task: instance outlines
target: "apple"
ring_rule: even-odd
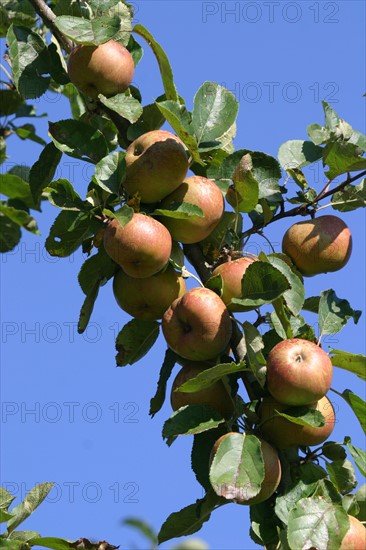
[[[283,449],[292,446],[307,446],[318,445],[325,441],[329,437],[333,430],[335,423],[335,415],[333,407],[331,403],[327,397],[323,397],[317,402],[309,406],[309,408],[319,410],[325,418],[325,425],[322,427],[309,427],[293,423],[286,419],[277,415],[275,411],[286,412],[289,406],[279,402],[271,397],[265,397],[260,406],[258,412],[261,421],[260,430],[264,438],[278,448]]]
[[[271,395],[280,402],[289,405],[305,405],[314,403],[324,396],[328,391],[331,385],[333,368],[329,357],[323,349],[309,341],[295,338],[281,341],[273,347],[267,358],[267,387]]]
[[[163,334],[169,347],[181,357],[194,361],[203,361],[214,358],[224,351],[228,345],[232,334],[232,327],[230,315],[222,300],[210,289],[200,287],[191,289],[182,297],[174,300],[163,316],[162,323]]]
[[[365,550],[366,546],[366,528],[358,519],[353,516],[349,515],[350,527],[343,539],[339,550]]]
[[[135,213],[130,221],[123,227],[116,218],[109,222],[104,233],[104,246],[107,253],[130,277],[141,278],[149,277],[162,270],[169,260],[172,246],[172,242],[170,234],[164,226],[156,220],[146,215],[139,213]]]
[[[264,501],[271,497],[276,490],[281,480],[281,464],[276,450],[268,443],[259,437],[261,445],[261,449],[264,465],[264,479],[260,491],[255,497],[247,498],[245,489],[239,492],[237,489],[235,492],[235,501],[240,504],[253,505]],[[245,433],[239,434],[235,432],[230,432],[220,437],[215,443],[211,452],[210,459],[210,467],[221,443],[227,438],[241,436],[245,438]],[[230,466],[230,453],[227,453],[227,457],[228,469]]]
[[[69,57],[67,69],[69,77],[72,83],[82,92],[93,99],[97,99],[99,94],[109,97],[125,91],[131,84],[134,74],[134,62],[131,54],[123,45],[115,41],[111,40],[103,44],[97,46],[91,45],[78,45],[72,51]]]
[[[185,365],[178,373],[173,383],[171,393],[171,405],[174,412],[183,406],[199,404],[206,405],[216,410],[225,418],[230,418],[233,414],[235,407],[233,399],[229,394],[225,387],[224,383],[220,380],[205,389],[195,392],[180,392],[174,391],[187,381],[195,377],[208,367],[205,363],[195,362],[190,362]]]
[[[337,271],[344,267],[348,261],[350,257],[352,249],[352,237],[349,229],[342,219],[331,215],[325,215],[314,219],[295,223],[288,229],[283,238],[282,245],[283,252],[289,256],[303,276],[313,276],[317,274]]]
[[[184,180],[182,184],[162,201],[159,208],[164,209],[169,209],[174,205],[185,202],[195,205],[202,209],[203,213],[203,217],[193,215],[187,218],[173,218],[165,216],[161,216],[162,223],[169,229],[173,239],[185,244],[191,244],[199,242],[206,238],[218,224],[224,212],[224,200],[221,192],[219,188],[213,181],[201,176],[190,176]]]
[[[230,304],[231,298],[241,298],[242,292],[242,278],[248,266],[256,260],[250,257],[242,257],[237,259],[228,261],[217,266],[212,272],[212,276],[221,275],[223,283],[223,290],[221,298],[230,311],[237,312],[244,310],[238,305]]]
[[[114,295],[119,306],[133,317],[146,321],[150,321],[160,319],[173,301],[177,298],[181,297],[186,291],[186,287],[184,279],[169,265],[165,270],[150,277],[139,279],[131,277],[121,270],[115,275],[113,283],[113,289]]]
[[[163,130],[153,130],[142,135],[129,145],[126,151],[126,176],[123,186],[130,196],[139,193],[142,203],[153,203],[158,202],[175,190],[183,181],[187,173],[189,165],[188,156],[184,145],[180,139],[170,132]]]

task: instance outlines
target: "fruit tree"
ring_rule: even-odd
[[[1,172],[1,252],[10,254],[21,242],[23,229],[37,235],[41,209],[54,208],[55,218],[44,244],[51,258],[85,257],[77,278],[84,296],[76,328],[80,337],[87,332],[104,285],[128,319],[115,338],[117,367],[147,362],[147,353],[162,341],[165,349],[155,387],[149,388],[151,417],[171,406],[170,417],[162,421],[162,435],[169,448],[184,436],[192,437],[192,452],[186,462],[202,488],[202,496],[178,511],[172,511],[157,534],[159,543],[198,532],[206,521],[215,521],[215,511],[231,503],[249,512],[248,530],[255,544],[271,549],[362,549],[366,547],[365,509],[361,502],[365,487],[357,488],[357,476],[366,474],[366,456],[361,444],[344,433],[341,440],[331,437],[339,415],[346,415],[366,430],[364,392],[366,358],[349,347],[345,350],[326,345],[326,336],[338,334],[349,322],[357,324],[362,313],[341,294],[348,284],[313,295],[306,290],[310,278],[345,270],[352,255],[360,253],[360,239],[348,226],[354,212],[365,206],[366,137],[342,118],[328,102],[322,101],[324,121],[307,126],[308,139],[288,139],[279,148],[277,157],[234,144],[239,104],[234,94],[221,84],[205,80],[192,99],[180,96],[168,57],[155,36],[140,22],[135,21],[133,6],[121,0],[85,0],[4,2],[1,32],[6,39],[4,78],[0,92],[2,124],[0,138],[1,163],[6,163],[6,139],[14,134],[43,146],[29,170],[19,164]],[[11,495],[3,489],[0,520],[8,525],[0,540],[0,547],[25,548],[39,545],[57,550],[76,546],[62,539],[18,534],[16,528],[26,516],[25,505],[10,509]],[[38,136],[33,124],[21,124],[20,118],[37,116],[32,102],[50,92],[69,101],[70,118],[48,122],[48,143]],[[57,177],[57,169],[66,156],[88,165],[88,182],[83,187],[71,177]],[[151,103],[144,102],[135,75],[142,83],[154,69],[161,76],[161,94]],[[350,371],[362,387],[358,393],[337,385],[336,369]],[[277,251],[271,237],[274,226],[288,222]],[[47,496],[52,484],[43,484],[40,494],[29,499],[33,508]],[[321,184],[312,183],[309,167],[322,166]],[[145,47],[157,60],[147,68],[141,59]],[[66,280],[58,291],[66,294],[73,281]],[[352,274],[352,285],[362,285],[357,273]],[[342,401],[342,408],[332,406],[334,395]],[[136,384],[141,384],[144,376],[136,370]],[[259,240],[269,246],[252,248]]]

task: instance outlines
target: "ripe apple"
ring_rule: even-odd
[[[344,267],[348,261],[350,257],[352,249],[352,237],[349,229],[342,219],[331,215],[325,215],[314,219],[295,223],[288,229],[283,238],[282,245],[282,251],[290,257],[300,272],[305,276],[313,276],[317,274],[336,271]]]
[[[366,547],[366,528],[358,519],[353,516],[349,515],[350,525],[349,529],[343,539],[339,550],[364,550]]]
[[[331,385],[333,368],[329,357],[323,349],[309,341],[295,338],[281,341],[273,347],[267,358],[267,387],[272,396],[280,402],[289,405],[305,405],[314,403],[326,394]]]
[[[150,277],[139,279],[131,277],[121,270],[115,275],[113,283],[113,289],[114,295],[119,306],[125,311],[137,319],[148,321],[160,319],[173,301],[183,295],[186,290],[185,280],[169,265],[165,270]]]
[[[255,497],[249,498],[248,497],[244,488],[240,492],[239,488],[235,487],[235,501],[241,504],[252,505],[257,504],[266,500],[271,497],[276,490],[281,480],[281,464],[276,450],[268,443],[262,439],[259,438],[261,443],[261,450],[264,463],[264,479],[259,493]],[[240,434],[234,432],[230,432],[220,437],[213,446],[210,457],[210,467],[221,443],[227,438],[241,436],[245,438],[246,433]],[[229,457],[228,455],[228,465],[230,465]]]
[[[167,263],[170,256],[172,244],[171,236],[165,227],[156,220],[146,215],[139,213],[135,213],[130,221],[123,227],[116,218],[109,222],[104,233],[104,246],[107,253],[130,277],[141,278],[149,277],[160,271]]]
[[[216,410],[225,418],[230,418],[234,411],[235,407],[233,399],[229,394],[225,387],[224,383],[220,380],[203,390],[188,393],[174,391],[180,386],[187,381],[195,377],[208,367],[205,363],[195,362],[190,362],[185,365],[178,373],[173,383],[171,393],[171,407],[175,411],[184,406],[198,404],[206,405]]]
[[[164,336],[170,348],[183,358],[195,361],[204,361],[215,357],[224,351],[229,343],[232,332],[232,327],[230,315],[222,300],[211,290],[199,287],[191,289],[182,297],[175,300],[164,314],[162,321],[162,328]]]
[[[124,92],[131,84],[134,74],[134,61],[129,51],[122,45],[115,41],[111,40],[103,44],[97,46],[89,45],[79,45],[74,48],[69,56],[68,65],[68,74],[71,81],[80,91],[92,98],[96,99],[100,93],[108,97]]]
[[[123,186],[129,195],[133,195],[138,192],[142,202],[147,203],[159,202],[178,187],[183,181],[187,173],[189,164],[185,146],[179,138],[170,132],[162,130],[153,130],[142,135],[129,145],[126,151],[126,176]]]
[[[172,218],[164,216],[161,217],[162,222],[169,230],[173,239],[185,244],[191,244],[199,242],[206,238],[218,224],[224,212],[224,200],[221,191],[213,181],[201,176],[190,176],[174,191],[163,200],[159,208],[164,209],[170,209],[172,205],[179,203],[186,202],[197,206],[202,209],[204,215],[201,217],[193,215],[187,218]]]
[[[309,427],[293,423],[286,419],[277,415],[275,411],[284,412],[290,407],[270,397],[265,397],[260,405],[258,413],[261,420],[260,430],[264,438],[278,448],[283,449],[292,446],[307,446],[318,445],[328,439],[333,430],[335,422],[335,415],[333,407],[328,398],[324,396],[316,403],[309,405],[309,408],[319,410],[325,418],[325,425],[322,427]]]
[[[248,266],[256,260],[250,257],[242,257],[237,259],[228,261],[217,266],[212,272],[212,276],[221,275],[223,282],[223,290],[221,298],[230,311],[237,312],[244,310],[239,305],[229,304],[232,298],[241,298],[242,292],[242,278]]]

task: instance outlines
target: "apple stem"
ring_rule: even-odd
[[[196,280],[203,289],[204,287],[204,285],[198,277],[192,273],[187,270],[185,266],[182,266],[182,277],[184,278],[188,278],[190,277]]]

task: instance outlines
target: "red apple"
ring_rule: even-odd
[[[238,305],[230,304],[231,298],[241,298],[242,292],[242,278],[248,266],[256,260],[250,257],[242,257],[237,259],[228,261],[217,266],[212,272],[212,276],[221,275],[223,282],[223,292],[221,298],[227,306],[230,311],[237,312],[244,310]]]
[[[109,97],[125,91],[131,84],[134,74],[134,61],[129,51],[122,45],[115,41],[111,40],[103,44],[97,46],[89,45],[79,45],[74,48],[71,53],[68,62],[68,74],[71,81],[80,91],[92,98],[96,99],[99,94]]]
[[[172,385],[171,398],[171,404],[174,411],[184,406],[198,404],[206,405],[216,410],[225,418],[230,418],[233,414],[235,407],[233,399],[229,394],[225,387],[224,383],[220,380],[205,389],[195,392],[180,392],[174,391],[187,381],[197,376],[197,375],[208,367],[205,363],[195,362],[190,362],[185,365],[178,373]]]
[[[172,218],[165,216],[161,216],[161,221],[169,230],[173,239],[185,244],[190,244],[199,242],[206,238],[218,224],[224,212],[224,200],[221,191],[213,181],[201,176],[190,176],[174,191],[163,200],[159,208],[164,209],[169,209],[174,205],[185,202],[198,206],[203,212],[203,217],[193,215],[187,218]]]
[[[357,519],[353,516],[349,515],[350,527],[343,539],[339,550],[365,550],[366,546],[366,529],[364,525]]]
[[[104,235],[104,244],[106,252],[116,263],[120,265],[127,275],[137,278],[142,278],[149,277],[160,271],[167,263],[171,254],[172,241],[169,233],[163,225],[154,219],[146,215],[139,213],[135,213],[130,221],[123,227],[116,218],[112,220],[107,225]]]
[[[278,448],[282,449],[292,446],[307,446],[318,445],[325,441],[329,437],[333,430],[335,423],[335,415],[333,407],[331,403],[327,397],[323,397],[316,403],[309,405],[309,408],[319,410],[325,418],[325,425],[322,427],[309,427],[293,423],[286,419],[277,415],[275,411],[286,412],[289,406],[279,402],[270,397],[265,397],[260,405],[258,413],[261,421],[260,428],[263,437]]]
[[[283,252],[290,257],[300,272],[305,276],[312,276],[317,274],[336,271],[344,267],[348,261],[350,257],[352,249],[352,237],[349,229],[342,219],[331,215],[325,215],[314,219],[295,223],[288,229],[283,238],[282,247]]]
[[[257,504],[266,500],[271,497],[276,490],[281,480],[281,464],[276,450],[268,443],[260,438],[261,449],[264,465],[264,479],[262,483],[260,491],[255,497],[249,498],[246,493],[245,488],[234,487],[234,492],[232,497],[237,502],[241,504],[252,505]],[[227,438],[236,438],[240,437],[245,438],[246,434],[245,433],[241,434],[234,432],[230,432],[220,437],[213,446],[210,457],[210,468],[221,443]],[[228,469],[230,466],[230,451],[227,454],[227,459]],[[224,498],[229,498],[229,494],[227,494],[227,487],[224,487],[227,496]]]
[[[280,341],[270,352],[267,359],[267,387],[272,396],[280,402],[289,405],[306,405],[316,402],[326,394],[331,385],[333,368],[329,356],[317,345],[309,341],[297,338]]]
[[[148,321],[160,319],[173,301],[183,295],[186,290],[185,280],[169,265],[164,271],[150,277],[139,279],[131,277],[121,270],[115,275],[113,283],[113,289],[114,295],[119,306],[125,311],[137,319]]]
[[[155,130],[143,134],[130,144],[126,151],[126,176],[123,186],[130,196],[139,193],[142,203],[153,203],[158,202],[176,189],[184,180],[189,166],[187,153],[184,145],[178,137],[168,131],[160,130]]]
[[[222,353],[228,345],[232,334],[232,327],[229,313],[221,299],[211,290],[199,287],[191,289],[182,297],[174,301],[163,316],[162,325],[163,334],[170,348],[183,358],[195,361],[204,361],[215,357]]]

